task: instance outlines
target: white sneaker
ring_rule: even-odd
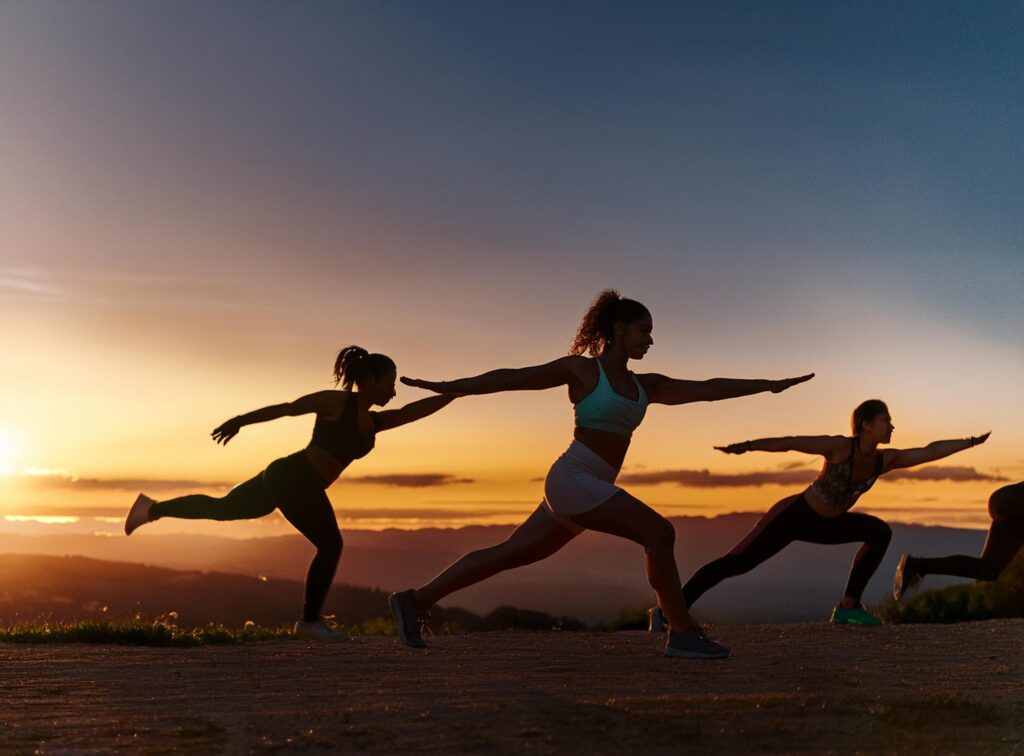
[[[300,620],[295,623],[294,629],[294,633],[301,637],[317,640],[328,641],[340,641],[351,640],[351,636],[348,633],[330,628],[326,624],[323,620],[310,621]]]
[[[126,535],[131,535],[138,527],[151,521],[150,518],[150,513],[152,506],[157,502],[144,494],[140,493],[131,508],[125,520],[124,529]]]

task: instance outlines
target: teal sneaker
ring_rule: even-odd
[[[830,620],[831,624],[839,625],[848,624],[868,626],[875,626],[883,624],[883,620],[879,617],[868,612],[861,606],[847,609],[837,605],[834,608]]]

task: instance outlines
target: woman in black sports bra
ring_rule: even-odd
[[[833,436],[804,436],[758,439],[716,448],[728,454],[741,454],[751,451],[795,451],[825,456],[825,464],[817,479],[801,494],[783,499],[768,511],[730,553],[701,567],[682,588],[688,607],[705,592],[726,578],[747,573],[794,541],[822,544],[864,543],[854,558],[848,583],[841,601],[833,610],[831,623],[873,625],[882,623],[880,618],[866,611],[860,602],[864,588],[879,566],[891,538],[891,528],[882,520],[873,516],[848,511],[881,475],[898,468],[905,468],[940,459],[985,442],[989,434],[962,440],[936,441],[922,448],[878,450],[879,444],[889,443],[894,428],[887,406],[881,400],[867,400],[855,409],[852,418],[853,437]]]
[[[140,493],[125,521],[125,531],[128,536],[141,525],[165,517],[220,520],[254,519],[268,515],[276,509],[318,549],[307,573],[303,617],[294,627],[297,634],[319,639],[341,639],[347,636],[328,627],[319,616],[342,552],[342,538],[326,490],[352,461],[368,454],[374,447],[376,433],[422,419],[449,404],[458,395],[440,395],[416,401],[394,411],[370,411],[371,406],[384,406],[395,396],[396,366],[390,358],[352,345],[340,351],[334,366],[335,383],[343,389],[315,392],[288,403],[270,406],[230,419],[211,432],[215,442],[226,444],[243,426],[289,416],[316,413],[312,439],[305,449],[274,461],[265,470],[221,497],[195,494],[158,502]]]

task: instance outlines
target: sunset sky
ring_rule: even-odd
[[[897,520],[983,528],[988,492],[1024,475],[1024,5],[1017,3],[744,3],[528,2],[150,3],[97,1],[0,3],[0,529],[76,527],[113,533],[138,490],[160,499],[184,490],[224,490],[307,443],[312,416],[249,427],[223,449],[208,434],[227,417],[328,387],[336,350],[354,343],[393,356],[402,374],[438,380],[545,361],[565,353],[582,313],[599,290],[610,285],[653,311],[655,347],[634,369],[690,378],[818,376],[792,391],[710,404],[653,408],[634,438],[623,476],[660,472],[665,482],[628,484],[630,491],[668,515],[760,510],[801,487],[800,454],[724,457],[712,445],[771,435],[846,433],[853,406],[874,396],[890,403],[900,447],[994,431],[990,443],[939,463],[934,479],[881,482],[858,507]],[[538,504],[547,467],[571,440],[572,409],[563,390],[462,398],[436,416],[378,437],[376,452],[354,464],[329,492],[343,525],[378,528],[516,521]],[[162,523],[157,527],[237,535],[285,531],[277,519],[258,525]],[[398,405],[427,394],[400,386]],[[43,527],[38,516],[83,518]]]

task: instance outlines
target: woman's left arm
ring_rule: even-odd
[[[768,391],[778,393],[814,377],[814,372],[803,376],[778,380],[716,378],[703,381],[677,379],[658,374],[646,374],[638,375],[651,403],[674,405],[704,401],[714,401],[740,397]]]
[[[456,394],[445,394],[430,397],[409,403],[398,409],[382,411],[373,413],[377,432],[395,428],[424,418],[438,411],[460,396]]]
[[[924,447],[909,449],[890,449],[883,452],[885,463],[883,473],[896,469],[913,467],[922,464],[944,458],[972,447],[985,443],[992,432],[988,432],[980,436],[963,439],[936,441],[931,443]]]

